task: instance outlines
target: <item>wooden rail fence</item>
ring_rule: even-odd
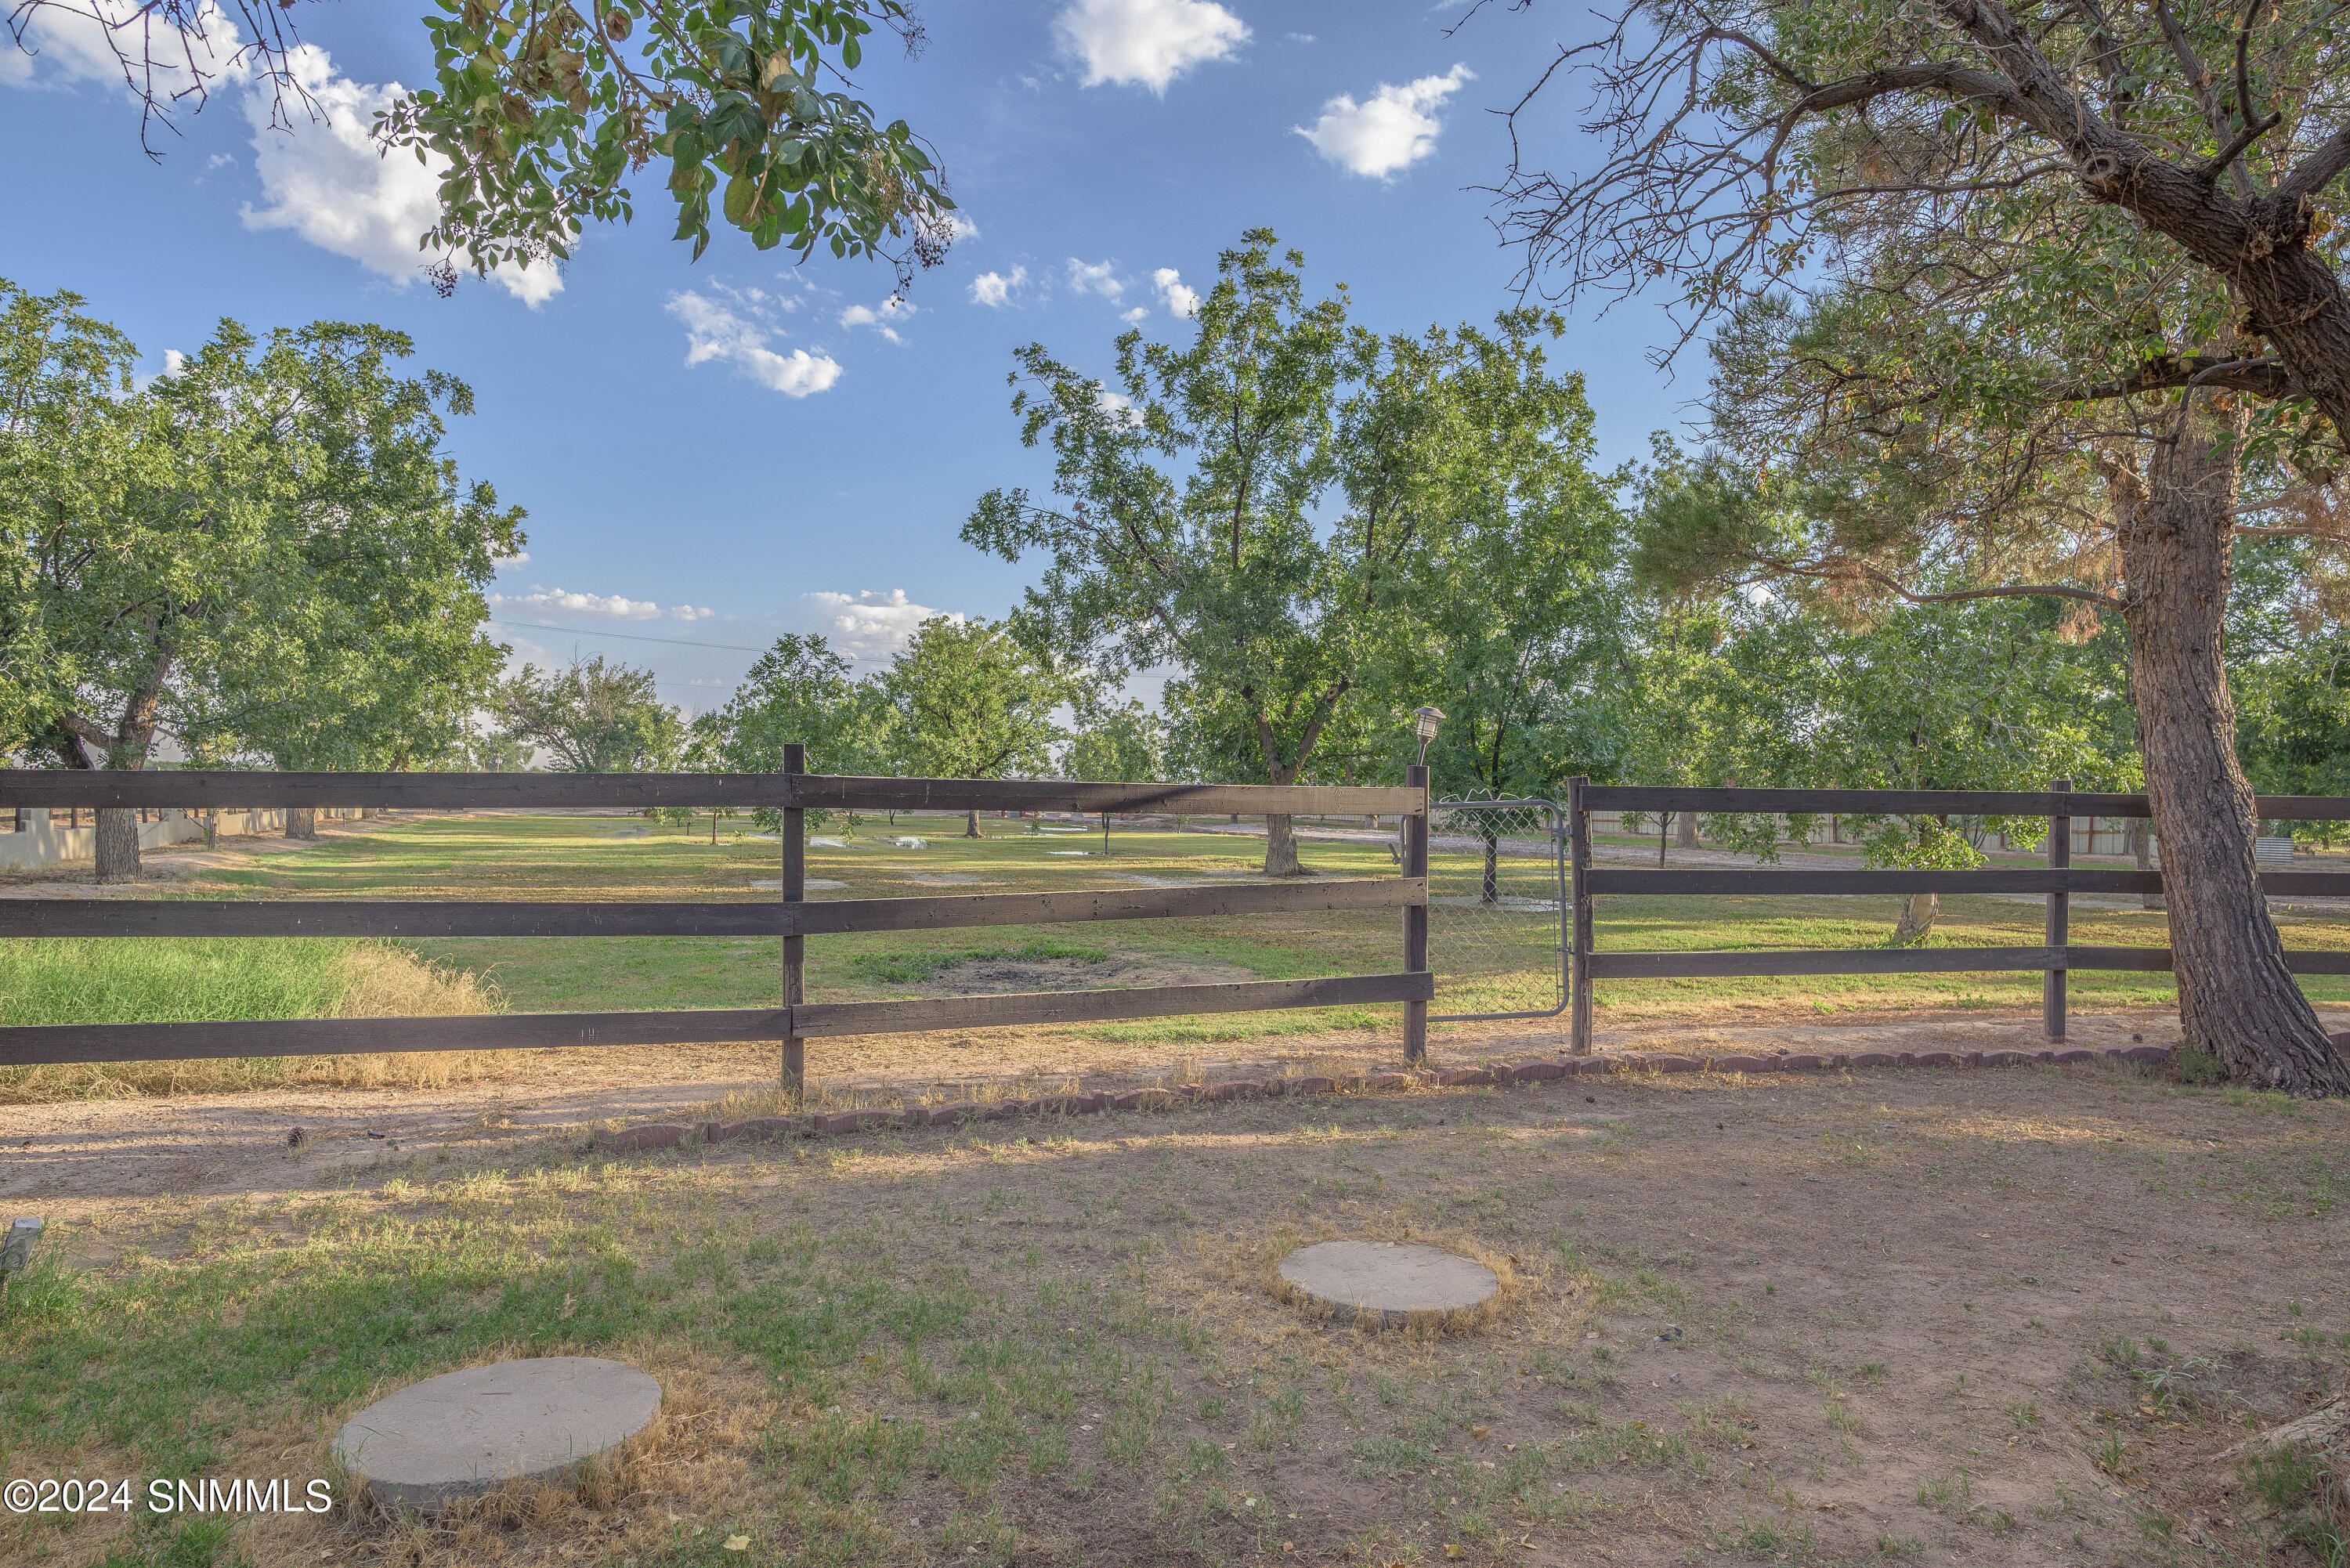
[[[777,1039],[785,1086],[804,1086],[803,1040],[812,1037],[1401,1002],[1407,1059],[1422,1060],[1433,978],[1427,969],[1427,792],[1425,769],[1413,768],[1404,787],[1273,786],[878,778],[806,774],[796,745],[775,774],[323,774],[233,772],[0,771],[0,807],[369,806],[510,810],[592,807],[772,807],[783,817],[781,898],[774,903],[401,900],[0,899],[0,937],[260,936],[470,937],[774,936],[783,939],[780,1005],[771,1008],[426,1017],[0,1026],[0,1065],[586,1045],[650,1045]],[[1405,823],[1400,876],[1273,884],[806,901],[806,810],[825,809],[1399,815]],[[807,1002],[803,985],[806,938],[840,933],[1393,908],[1401,911],[1402,968],[1392,972],[1307,979],[849,1002]]]
[[[2169,971],[2171,950],[2081,946],[2069,942],[2069,896],[2073,893],[2160,893],[2164,885],[2161,872],[2072,867],[2072,816],[2148,817],[2146,795],[2074,793],[2064,780],[2043,792],[1822,790],[1595,785],[1576,777],[1569,785],[1571,1042],[1577,1054],[1592,1048],[1592,990],[1596,980],[2039,970],[2043,972],[2043,1024],[2051,1040],[2065,1037],[2066,976],[2070,971]],[[1593,865],[1590,814],[1604,811],[1766,814],[2048,816],[2047,868],[1923,869],[1620,869]],[[1595,951],[1593,899],[1605,896],[1903,895],[1926,892],[2041,894],[2046,900],[2043,944],[2030,948]],[[2350,820],[2350,797],[2262,796],[2254,806],[2262,820]],[[2262,871],[2259,882],[2269,894],[2350,898],[2350,872]],[[2287,951],[2287,964],[2296,974],[2350,973],[2350,952]]]

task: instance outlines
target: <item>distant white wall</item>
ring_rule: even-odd
[[[27,808],[15,818],[22,825],[15,832],[0,832],[0,871],[29,869],[45,866],[94,860],[96,832],[88,809],[81,814],[85,826],[67,826],[68,818],[47,809]],[[204,838],[204,822],[198,815],[169,807],[140,826],[141,850],[154,849]],[[281,809],[219,813],[214,822],[221,837],[283,834],[286,815]],[[358,817],[358,808],[320,808],[317,814],[321,820]]]

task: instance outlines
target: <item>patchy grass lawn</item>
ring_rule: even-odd
[[[415,1148],[313,1188],[242,1199],[92,1200],[61,1215],[0,1316],[0,1475],[325,1475],[332,1431],[369,1398],[418,1378],[501,1355],[591,1352],[636,1360],[670,1388],[665,1424],[582,1498],[517,1498],[424,1531],[348,1515],[249,1521],[0,1520],[0,1557],[36,1563],[1087,1563],[2325,1562],[2312,1480],[2210,1470],[2211,1454],[2320,1398],[2350,1362],[2350,1107],[2178,1086],[2093,1066],[1762,1081],[1675,1078],[1236,1105],[609,1159],[553,1139],[483,1166]],[[1418,1236],[1509,1259],[1522,1294],[1501,1324],[1452,1339],[1380,1338],[1306,1320],[1274,1300],[1267,1270],[1292,1245],[1332,1235]]]

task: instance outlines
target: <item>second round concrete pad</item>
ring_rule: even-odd
[[[448,1374],[411,1386],[367,1407],[343,1427],[333,1446],[337,1459],[365,1481],[377,1501],[398,1511],[432,1511],[452,1500],[482,1494],[515,1479],[553,1480],[634,1435],[650,1421],[662,1399],[659,1382],[635,1367],[603,1358],[552,1357],[511,1361]]]
[[[1401,1324],[1412,1314],[1474,1311],[1497,1293],[1499,1282],[1492,1272],[1471,1260],[1427,1245],[1341,1240],[1315,1244],[1295,1251],[1279,1265],[1280,1276],[1295,1290],[1346,1317],[1358,1317],[1385,1324]]]

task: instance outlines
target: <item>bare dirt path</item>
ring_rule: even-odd
[[[748,1044],[651,1052],[574,1050],[505,1054],[484,1079],[432,1089],[299,1089],[0,1106],[0,1210],[63,1219],[115,1198],[234,1193],[274,1194],[368,1180],[378,1166],[493,1158],[547,1137],[581,1137],[600,1123],[675,1119],[726,1101],[738,1106],[773,1090],[774,1046]],[[810,1064],[821,1103],[836,1106],[1021,1095],[1066,1088],[1119,1088],[1165,1081],[1256,1077],[1301,1064],[1327,1073],[1389,1070],[1400,1064],[1391,1032],[1363,1032],[1247,1043],[1247,1054],[1212,1055],[1163,1046],[1100,1047],[1074,1071],[1066,1040],[973,1037],[959,1046],[933,1035],[811,1042]],[[1737,1053],[2034,1050],[2043,1047],[2036,1015],[1974,1014],[1823,1023],[1638,1026],[1598,1032],[1598,1050]],[[1565,1047],[1564,1028],[1549,1024],[1440,1033],[1431,1054],[1436,1066],[1557,1053]],[[2177,1042],[2175,1015],[2151,1011],[2074,1016],[2068,1043],[2090,1048]],[[2350,1028],[2350,1012],[2328,1024]]]

